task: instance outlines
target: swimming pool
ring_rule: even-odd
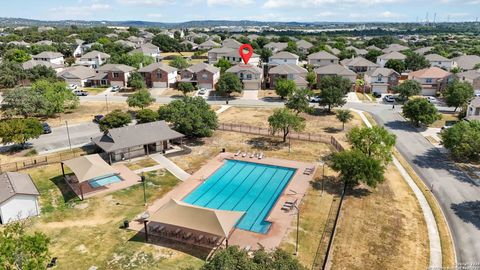
[[[111,175],[109,176],[105,176],[100,178],[96,178],[89,181],[89,183],[92,188],[96,188],[110,184],[118,182],[120,182],[123,180],[117,175]]]
[[[267,233],[271,223],[265,220],[273,206],[284,189],[291,179],[296,170],[290,168],[233,160],[227,160],[222,167],[213,174],[202,184],[186,197],[182,201],[198,206],[216,209],[238,211],[245,211],[246,213],[238,223],[237,228],[260,233]]]

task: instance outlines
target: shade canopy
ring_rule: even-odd
[[[97,154],[78,157],[64,162],[63,163],[71,169],[76,176],[79,183],[87,181],[92,179],[114,174],[119,174],[119,171],[114,168],[107,163]]]
[[[228,237],[231,231],[245,212],[221,210],[207,208],[196,206],[172,199],[151,216],[149,220],[155,222],[176,226],[203,232],[224,237]]]

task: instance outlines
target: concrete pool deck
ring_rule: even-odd
[[[159,209],[171,199],[181,200],[193,191],[218,169],[223,166],[226,159],[238,160],[243,161],[268,165],[273,165],[297,169],[292,178],[278,198],[276,202],[273,206],[266,220],[272,222],[270,229],[267,234],[261,234],[236,228],[233,231],[230,237],[229,244],[244,247],[249,246],[253,249],[258,249],[262,247],[269,249],[273,249],[279,246],[282,240],[286,235],[294,218],[296,218],[296,209],[287,212],[280,209],[286,201],[293,201],[297,200],[297,207],[300,204],[315,174],[315,171],[308,175],[304,174],[305,169],[315,167],[315,164],[267,157],[262,159],[236,156],[232,153],[220,153],[186,180],[180,184],[174,189],[161,198],[149,205],[147,211],[151,214],[155,213]],[[130,229],[143,232],[143,223],[135,222],[130,223]]]

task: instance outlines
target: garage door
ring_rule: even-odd
[[[165,88],[167,87],[167,83],[165,82],[153,82],[152,86],[154,87],[152,88]]]
[[[427,96],[435,96],[436,94],[436,89],[427,88],[429,89],[427,89],[423,88],[421,92],[422,95]]]
[[[200,83],[198,86],[198,88],[200,88],[213,89],[213,87],[211,83]]]
[[[247,90],[259,90],[260,88],[260,86],[258,82],[251,82],[245,81],[243,82],[244,84],[244,89]]]
[[[379,93],[379,94],[383,94],[387,93],[388,87],[387,85],[372,85],[372,92]]]
[[[123,87],[124,85],[125,84],[121,81],[112,81],[110,82],[111,86],[116,86]]]

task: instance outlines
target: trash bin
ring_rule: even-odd
[[[129,221],[128,220],[124,220],[123,225],[123,227],[126,228],[124,229],[129,228]]]
[[[226,151],[226,149],[224,148],[222,148],[222,152],[225,153]]]

